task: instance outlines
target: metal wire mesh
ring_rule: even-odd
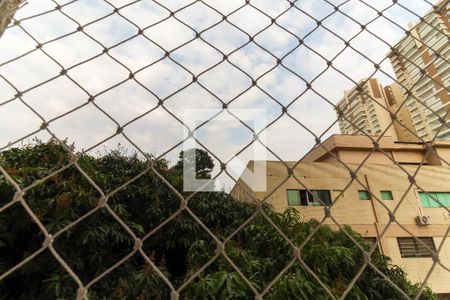
[[[64,1],[49,1],[48,6],[35,14],[13,19],[2,39],[14,43],[7,35],[10,31],[23,35],[28,44],[0,63],[0,78],[11,93],[0,100],[0,109],[7,109],[8,105],[21,103],[23,112],[39,120],[39,128],[25,130],[21,136],[10,137],[8,144],[0,145],[2,151],[18,144],[38,134],[44,133],[62,145],[70,157],[70,162],[26,186],[22,186],[0,165],[0,172],[15,189],[15,196],[0,209],[0,213],[7,213],[12,206],[20,204],[45,238],[43,245],[0,276],[0,280],[6,278],[47,250],[78,286],[77,300],[87,298],[89,289],[97,282],[118,268],[138,252],[170,289],[172,299],[177,299],[185,287],[220,256],[229,263],[255,294],[256,299],[262,299],[295,262],[301,264],[319,283],[332,299],[345,298],[367,267],[375,270],[406,298],[410,299],[406,292],[398,288],[369,258],[376,248],[376,242],[368,253],[349,233],[348,236],[365,255],[365,262],[341,295],[336,296],[303,260],[301,254],[303,248],[326,221],[333,223],[345,233],[344,226],[333,216],[333,208],[352,184],[357,184],[366,190],[371,190],[358,175],[373,153],[381,153],[406,175],[410,184],[393,210],[377,194],[371,194],[372,199],[384,208],[391,219],[377,238],[382,238],[392,224],[396,224],[433,253],[433,265],[424,276],[420,291],[414,298],[419,298],[437,264],[450,273],[450,268],[438,259],[450,230],[449,225],[441,242],[432,250],[396,219],[396,215],[408,192],[415,188],[426,191],[415,180],[428,155],[440,155],[430,146],[439,134],[449,129],[449,108],[438,111],[427,101],[417,95],[416,86],[420,79],[411,85],[396,79],[381,66],[389,59],[375,60],[357,47],[359,35],[363,33],[384,45],[420,72],[419,78],[429,78],[444,92],[448,90],[448,80],[443,82],[430,75],[420,63],[395,52],[397,48],[373,28],[379,20],[420,42],[412,33],[414,28],[405,28],[389,16],[392,9],[397,9],[408,13],[442,35],[445,41],[439,51],[425,44],[421,44],[425,51],[432,54],[432,60],[444,65],[448,72],[448,34],[417,13],[406,3],[395,1],[380,9],[376,4],[361,0],[355,2],[374,16],[363,23],[354,12],[346,10],[347,1],[339,3],[326,0],[319,1],[320,15],[302,5],[301,1],[279,1],[272,3],[261,1],[236,1],[230,4],[201,0],[176,2],[172,1],[97,1],[84,8],[80,0]],[[294,179],[304,190],[312,191],[294,171],[303,161],[288,162],[268,145],[263,145],[270,154],[283,164],[287,171],[286,178],[261,199],[248,192],[258,209],[225,240],[220,240],[189,207],[189,201],[201,191],[186,196],[179,192],[155,166],[154,162],[176,149],[186,140],[181,139],[163,149],[155,156],[148,155],[140,142],[126,130],[144,118],[155,118],[153,112],[162,111],[171,116],[171,121],[186,126],[170,104],[171,100],[193,85],[210,97],[225,111],[240,101],[241,96],[256,90],[264,94],[279,111],[260,133],[236,118],[255,137],[249,144],[258,143],[258,135],[272,127],[283,118],[287,118],[302,128],[314,141],[313,149],[322,148],[349,171],[350,179],[345,187],[333,197],[331,205],[327,206],[318,198],[314,199],[324,205],[324,217],[301,245],[295,245],[262,208],[262,203],[270,201],[270,197],[289,179]],[[441,125],[431,140],[426,140],[399,121],[396,116],[407,102],[403,102],[393,113],[360,87],[360,92],[390,114],[391,122],[379,136],[370,135],[343,112],[347,107],[337,107],[336,100],[321,91],[322,78],[330,71],[358,86],[357,79],[346,74],[336,63],[342,53],[350,50],[374,67],[369,77],[384,76],[397,83],[424,110],[436,116]],[[54,244],[64,233],[93,215],[100,209],[105,209],[134,242],[134,248],[129,253],[88,282],[83,282],[60,254]],[[143,249],[142,244],[182,213],[186,213],[206,231],[217,248],[216,255],[180,286],[176,287]],[[257,216],[262,216],[292,248],[293,258],[263,290],[258,290],[225,251],[225,245]],[[68,168],[76,168],[99,195],[98,205],[51,234],[27,202],[26,196],[33,188],[55,177]],[[138,236],[110,205],[110,199],[149,171],[153,173],[175,193],[180,201],[180,208],[142,237]],[[106,191],[92,178],[79,161],[81,155],[119,137],[126,141],[145,158],[148,167],[111,190]],[[96,128],[92,128],[92,142],[80,153],[69,147],[55,131],[72,113],[86,109],[94,111],[110,122],[108,134],[95,135]],[[350,166],[328,148],[322,141],[338,123],[343,118],[373,143],[373,150],[356,166]],[[413,172],[393,159],[379,144],[382,138],[394,124],[398,124],[424,143],[427,153]],[[35,105],[30,104],[33,92],[62,79],[74,86],[66,93],[77,93],[82,100],[68,110],[45,114]],[[98,100],[109,93],[115,94],[119,87],[131,83],[154,101],[145,107],[138,103],[134,115],[125,121]],[[292,108],[312,94],[337,111],[340,116],[319,133],[295,113]],[[293,85],[305,86],[290,98],[268,87],[265,80],[280,70],[291,76]],[[234,60],[235,55],[245,55],[245,47],[252,47],[267,58],[267,65],[255,74]],[[304,74],[289,61],[292,54],[299,49],[311,53],[319,62],[315,74]],[[327,54],[310,37],[320,30],[344,46]],[[206,144],[192,135],[198,144],[212,155],[221,167],[215,177],[227,174],[236,185],[242,184],[226,168],[232,159],[224,160]],[[73,42],[72,49],[83,54],[72,60],[65,59],[66,54],[51,46],[77,35],[87,46]],[[14,74],[13,70],[28,69],[39,53],[43,66],[53,70],[36,77],[30,71],[27,79]],[[220,80],[230,80],[234,76],[245,77],[244,84],[233,94],[220,90]],[[162,93],[144,77],[146,72],[163,74],[170,83]],[[337,15],[361,29],[355,33],[347,35],[330,20]],[[83,69],[88,63],[100,68],[101,88],[94,88],[87,78],[91,69]],[[143,52],[133,53],[132,40],[146,44],[148,57],[136,62],[136,56],[145,56]],[[160,35],[170,35],[165,26],[169,24],[183,33],[172,40],[161,42]],[[308,23],[308,29],[302,32],[287,21],[301,17]],[[431,9],[448,17],[448,1],[438,6],[425,1]],[[277,47],[279,35],[294,41],[291,48]],[[128,60],[119,59],[115,52],[119,47],[130,48]],[[211,15],[209,22],[199,24],[188,19],[203,14]],[[222,43],[216,37],[224,30],[234,33],[227,36],[234,43]],[[39,25],[47,22],[62,29],[43,33]],[[207,59],[208,65],[197,69],[190,61]],[[193,133],[200,130],[204,125],[214,121],[213,117],[196,128],[187,128]],[[110,73],[120,74],[120,80],[111,80]],[[114,38],[106,38],[104,34],[115,30]],[[162,62],[172,65],[164,74]],[[242,153],[249,145],[241,145],[236,155]],[[227,67],[224,73],[217,72],[218,67]],[[112,20],[114,27],[109,27],[103,23]],[[289,136],[283,136],[282,140],[289,142]],[[160,130],[145,127],[144,131]],[[450,165],[444,158],[439,157],[446,165]],[[7,124],[6,131],[15,124]],[[190,46],[192,51],[184,52]]]

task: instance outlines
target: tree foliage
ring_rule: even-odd
[[[109,197],[108,205],[121,218],[137,237],[142,238],[168,218],[173,219],[143,241],[143,249],[150,259],[177,288],[207,264],[206,268],[182,290],[181,299],[254,299],[254,293],[227,260],[232,260],[256,290],[262,291],[293,259],[293,248],[260,213],[236,233],[237,228],[255,213],[256,206],[235,201],[225,192],[201,192],[190,198],[188,208],[222,241],[231,236],[225,245],[226,258],[216,253],[217,245],[205,229],[185,210],[180,210],[180,198],[159,176],[180,188],[182,170],[180,161],[172,169],[165,160],[156,160],[153,166],[160,176],[148,168],[148,164],[135,154],[129,154],[120,148],[102,156],[79,155],[78,164]],[[70,160],[70,156],[59,143],[52,141],[7,150],[0,153],[0,164],[22,188],[34,184],[22,197],[51,235],[57,234],[53,246],[85,285],[133,251],[134,240],[104,207],[98,207],[100,194]],[[306,243],[300,255],[305,265],[295,262],[275,283],[266,295],[266,299],[329,299],[327,292],[311,274],[310,269],[337,296],[341,295],[364,263],[363,253],[343,231],[333,231],[327,226],[319,226],[315,220],[303,222],[297,211],[290,209],[278,214],[265,204],[262,209],[294,244],[300,245],[313,230],[317,230],[312,239]],[[0,299],[73,299],[78,286],[47,249],[0,282]],[[94,283],[89,290],[89,299],[169,299],[170,290],[144,258],[137,252],[107,275]],[[20,203],[16,202],[0,214],[0,275],[41,249],[44,236]],[[348,294],[348,299],[401,299],[402,295],[371,267],[367,267]],[[372,262],[394,283],[407,294],[414,298],[420,286],[409,282],[404,271],[391,263],[389,258],[374,251]],[[0,174],[0,207],[11,201],[16,191],[4,176]],[[202,178],[209,178],[213,168],[212,159],[205,153],[199,154]],[[345,231],[366,249],[362,237],[347,227]],[[420,299],[437,299],[428,287]],[[80,222],[59,234],[59,231],[81,218]],[[126,188],[116,189],[127,182]],[[131,180],[142,172],[142,177]]]

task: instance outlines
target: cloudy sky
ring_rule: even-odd
[[[385,57],[390,47],[402,38],[409,22],[413,22],[430,10],[432,4],[422,0],[399,0],[397,5],[387,0],[366,1],[370,6],[359,0],[300,0],[293,5],[283,0],[236,0],[163,0],[159,1],[101,0],[58,1],[42,0],[28,0],[28,4],[17,12],[15,19],[21,20],[20,26],[9,27],[0,39],[0,150],[12,142],[35,137],[45,140],[50,137],[48,132],[42,131],[29,135],[38,130],[44,120],[49,123],[49,130],[61,139],[66,138],[80,149],[88,149],[92,153],[115,147],[119,143],[127,148],[136,149],[122,134],[115,135],[118,126],[124,127],[123,132],[141,150],[175,161],[183,145],[176,146],[183,138],[183,119],[186,109],[221,109],[224,102],[231,109],[264,109],[266,113],[266,144],[282,160],[298,160],[314,146],[315,136],[323,138],[338,132],[333,106],[355,82],[373,75],[386,85],[395,78],[390,63]],[[210,121],[196,132],[196,138],[222,161],[229,160],[253,139],[252,132],[238,121]],[[254,155],[251,146],[235,158],[245,162]],[[282,105],[287,106],[290,117],[282,113]],[[23,92],[21,100],[13,98],[18,91]],[[381,70],[375,72],[374,63],[381,64]],[[269,151],[267,159],[277,159]],[[68,69],[67,74],[60,75],[61,69]],[[55,10],[56,4],[62,5],[61,11]],[[326,60],[332,60],[332,67],[327,66]],[[345,47],[345,41],[350,41],[351,47]],[[138,35],[139,28],[144,29],[142,35]],[[378,16],[377,10],[383,12],[383,17]],[[332,5],[340,5],[337,12]],[[368,24],[363,31],[360,24]],[[93,102],[88,101],[91,94],[94,98]],[[35,49],[39,42],[42,49]],[[253,122],[245,121],[252,128]]]

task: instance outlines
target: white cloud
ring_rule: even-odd
[[[115,14],[89,25],[83,30],[96,40],[101,43],[104,47],[108,48],[137,34],[138,30],[135,26],[121,17]]]
[[[20,91],[30,88],[58,75],[61,69],[57,64],[41,52],[36,51],[29,54],[1,67],[0,70],[1,74],[15,86]],[[6,99],[2,99],[1,102]]]
[[[190,70],[193,74],[198,75],[204,71],[212,67],[218,63],[223,60],[223,55],[219,52],[201,40],[197,39],[190,43],[174,51],[171,55],[176,61],[181,63],[185,67]]]
[[[83,33],[78,32],[68,36],[45,45],[43,47],[44,50],[66,68],[70,67],[76,64],[89,59],[99,54],[103,49],[100,45],[92,40]]]
[[[225,61],[211,70],[206,74],[199,77],[199,82],[202,84],[224,102],[228,102],[243,92],[251,85],[251,81],[249,77],[242,72],[237,69],[229,63]]]
[[[70,70],[67,74],[92,95],[95,95],[128,78],[129,72],[122,66],[107,56],[103,55],[88,62],[80,65]]]
[[[86,94],[76,85],[66,77],[58,77],[58,78],[28,92],[23,95],[23,100],[39,113],[47,121],[57,117],[87,102],[88,98]]]
[[[149,29],[145,30],[145,34],[148,38],[167,51],[170,51],[180,46],[194,38],[194,31],[193,31],[178,21],[172,18],[170,18],[160,23],[156,26],[150,27]]]
[[[165,54],[163,50],[147,39],[141,35],[136,37],[111,49],[109,52],[110,55],[119,61],[134,72],[143,68],[163,58]]]
[[[226,54],[235,51],[228,59],[256,79],[277,64],[273,55],[284,60],[282,64],[309,82],[326,69],[312,84],[313,89],[332,103],[336,103],[341,97],[344,90],[352,87],[352,80],[357,81],[374,73],[374,64],[348,47],[333,62],[333,66],[348,76],[351,80],[329,67],[322,58],[297,42],[317,27],[316,19],[328,18],[322,23],[345,41],[350,40],[353,47],[377,63],[383,60],[382,70],[393,76],[392,68],[385,58],[387,50],[401,38],[408,22],[417,20],[417,16],[396,5],[386,10],[383,14],[393,20],[395,24],[382,17],[372,21],[367,28],[383,40],[378,39],[367,32],[360,33],[360,26],[323,1],[297,1],[294,7],[285,12],[290,6],[289,1],[252,0],[251,4],[276,19],[276,23],[256,36],[255,41],[270,53],[251,43],[239,50],[235,50],[249,42],[248,36],[227,22],[233,24],[252,36],[272,23],[270,18],[240,0],[228,1],[204,1],[218,12],[201,3],[188,0],[161,1],[161,6],[153,1],[142,1],[129,5],[130,0],[110,0],[115,7],[123,7],[118,12],[143,29],[148,26],[143,35],[121,43],[138,32],[137,28],[116,13],[83,29],[106,47],[119,46],[109,49],[109,54],[127,67],[122,66],[102,52],[102,46],[93,41],[82,32],[74,32],[78,25],[57,11],[23,21],[22,25],[41,43],[69,34],[65,37],[44,45],[42,49],[66,69],[95,56],[100,56],[70,70],[68,74],[92,95],[100,93],[94,102],[122,125],[157,106],[158,100],[132,79],[106,92],[102,92],[128,78],[129,69],[133,72],[154,63],[149,67],[137,73],[135,77],[143,86],[162,98],[183,89],[165,100],[164,107],[181,119],[184,108],[221,108],[222,104],[214,95],[226,102],[237,97],[229,106],[236,108],[267,108],[269,123],[282,114],[280,106],[260,89],[271,95],[284,105],[301,95],[289,109],[289,113],[318,136],[336,132],[337,128],[327,129],[336,119],[333,107],[312,91],[305,92],[305,82],[280,65],[257,81],[258,87],[253,87],[241,94],[252,85],[251,79],[226,61],[198,77],[198,82],[206,87],[210,93],[192,80],[192,75],[168,58],[155,63],[164,56],[164,51],[171,51],[194,38],[196,33],[172,17],[164,21],[172,11],[176,11],[175,16],[198,31],[204,30],[222,19],[220,14],[231,15],[218,25],[202,33],[201,37]],[[89,148],[101,140],[115,133],[117,125],[91,103],[78,110],[51,123],[49,128],[61,138],[67,138],[81,148]],[[182,140],[183,126],[159,106],[152,112],[125,127],[124,132],[144,151],[160,155]],[[57,117],[86,102],[88,97],[84,91],[65,76],[24,93],[23,100],[43,116],[46,121]],[[5,104],[16,93],[4,80],[0,78],[0,148],[38,129],[42,121],[17,99]],[[13,62],[0,66],[0,74],[22,91],[58,75],[62,68],[39,49]],[[285,115],[267,129],[267,145],[284,160],[300,159],[314,144],[314,136]],[[171,53],[170,57],[196,75],[223,60],[222,55],[200,39],[195,40]],[[213,151],[222,156],[230,155],[245,146],[242,124],[212,124],[201,131]],[[0,64],[35,48],[36,42],[18,27],[14,26],[7,30],[0,40]],[[114,8],[102,1],[83,0],[66,6],[62,9],[82,25],[110,13]],[[303,41],[330,61],[344,48],[343,41],[320,26]],[[351,0],[339,9],[360,22],[367,22],[377,17],[377,12],[357,0]],[[51,1],[32,1],[17,13],[17,20],[53,9],[56,4]],[[419,15],[423,15],[430,6],[424,0],[399,1]],[[96,148],[112,147],[119,142],[127,147],[132,147],[123,136],[119,135]],[[382,0],[368,3],[379,10],[387,8],[393,2]],[[177,147],[166,155],[171,161],[176,160],[181,147]],[[378,71],[375,75],[387,84],[390,79]],[[242,160],[251,158],[251,149],[239,155]],[[38,135],[47,139],[48,135],[42,131]],[[331,1],[337,5],[343,1]],[[62,5],[68,1],[57,1]]]
[[[7,61],[15,58],[20,55],[35,49],[36,44],[33,40],[29,38],[25,32],[18,27],[13,27],[7,30],[6,30],[0,40],[0,63],[3,63]]]
[[[221,23],[202,34],[202,37],[216,48],[226,55],[248,42],[248,38],[245,34],[226,22]]]
[[[235,52],[229,57],[229,61],[236,65],[248,74],[254,79],[258,78],[274,67],[276,66],[277,60],[271,55],[253,43],[250,43],[245,46],[239,50]]]
[[[61,8],[61,10],[72,18],[76,20],[82,26],[105,16],[113,11],[113,8],[104,1],[98,0],[80,0],[71,3]],[[95,7],[95,9],[92,8]]]
[[[160,98],[163,99],[192,82],[192,76],[186,71],[168,58],[163,60],[140,72],[136,75],[136,79],[154,93]]]
[[[198,33],[208,28],[221,21],[222,21],[222,17],[220,13],[215,11],[206,5],[200,2],[197,2],[192,5],[178,12],[176,15],[177,18],[196,30]]]
[[[298,40],[296,37],[282,29],[279,25],[274,24],[256,36],[255,41],[262,47],[274,55],[278,58],[281,58],[290,52],[296,45]]]
[[[228,18],[229,22],[233,24],[241,29],[251,36],[253,36],[271,24],[270,18],[251,6],[246,6],[239,10],[234,13]]]
[[[152,25],[166,18],[170,15],[170,12],[156,3],[152,1],[139,1],[132,5],[127,6],[120,10],[120,14],[127,18],[142,29]],[[124,0],[125,4],[129,4],[129,1]],[[120,7],[117,4],[116,7]]]

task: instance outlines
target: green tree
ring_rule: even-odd
[[[179,155],[179,161],[175,164],[174,169],[182,173],[184,160],[186,159],[190,165],[195,166],[195,170],[192,170],[192,173],[195,173],[197,179],[211,179],[211,173],[214,167],[214,162],[210,155],[205,150],[196,148],[197,149],[190,149],[186,151],[181,151]],[[195,164],[193,159],[195,158]]]
[[[208,262],[208,266],[183,289],[181,299],[250,299],[254,297],[253,292],[224,256],[216,256],[216,244],[211,236],[187,210],[180,210],[181,198],[161,179],[163,175],[173,186],[182,181],[181,160],[171,169],[165,160],[154,161],[154,169],[148,170],[148,162],[120,148],[102,156],[95,157],[84,154],[78,158],[78,164],[106,194],[113,192],[108,199],[108,205],[138,237],[142,238],[167,219],[172,219],[143,242],[143,249],[152,261],[176,287],[180,286]],[[90,282],[133,250],[134,240],[104,207],[99,207],[100,194],[74,165],[67,166],[72,162],[65,148],[55,141],[6,150],[0,153],[0,164],[22,188],[34,184],[22,197],[51,235],[55,234],[76,220],[84,219],[55,237],[53,246],[84,283]],[[255,206],[237,201],[225,192],[201,192],[190,198],[188,208],[221,241],[231,236],[223,250],[257,290],[263,290],[293,258],[293,248],[273,227],[263,215],[258,214],[236,234],[236,229],[255,213]],[[321,226],[315,221],[302,222],[299,213],[292,209],[277,214],[267,205],[263,205],[263,211],[294,244],[300,245],[312,231],[316,232],[300,253],[302,260],[337,297],[343,293],[364,262],[363,253],[347,235],[353,236],[366,251],[362,237],[348,227],[343,231],[334,231],[327,226]],[[78,286],[47,249],[5,278],[0,284],[0,299],[73,299]],[[171,290],[138,252],[89,288],[89,299],[168,299]],[[4,273],[42,247],[43,234],[20,204],[16,203],[0,213],[0,274]],[[329,295],[303,265],[297,262],[281,276],[267,293],[266,299],[328,299]],[[357,281],[348,295],[348,299],[401,299],[402,295],[369,266]],[[420,285],[411,283],[402,269],[390,263],[389,258],[376,252],[372,256],[372,263],[409,296],[415,297]],[[4,176],[0,174],[0,207],[10,202],[16,191]],[[209,178],[213,165],[211,157],[200,150],[198,169],[200,178]],[[438,299],[428,287],[420,299]],[[141,177],[131,181],[136,175],[143,173]],[[40,180],[50,174],[55,174],[44,180]]]

